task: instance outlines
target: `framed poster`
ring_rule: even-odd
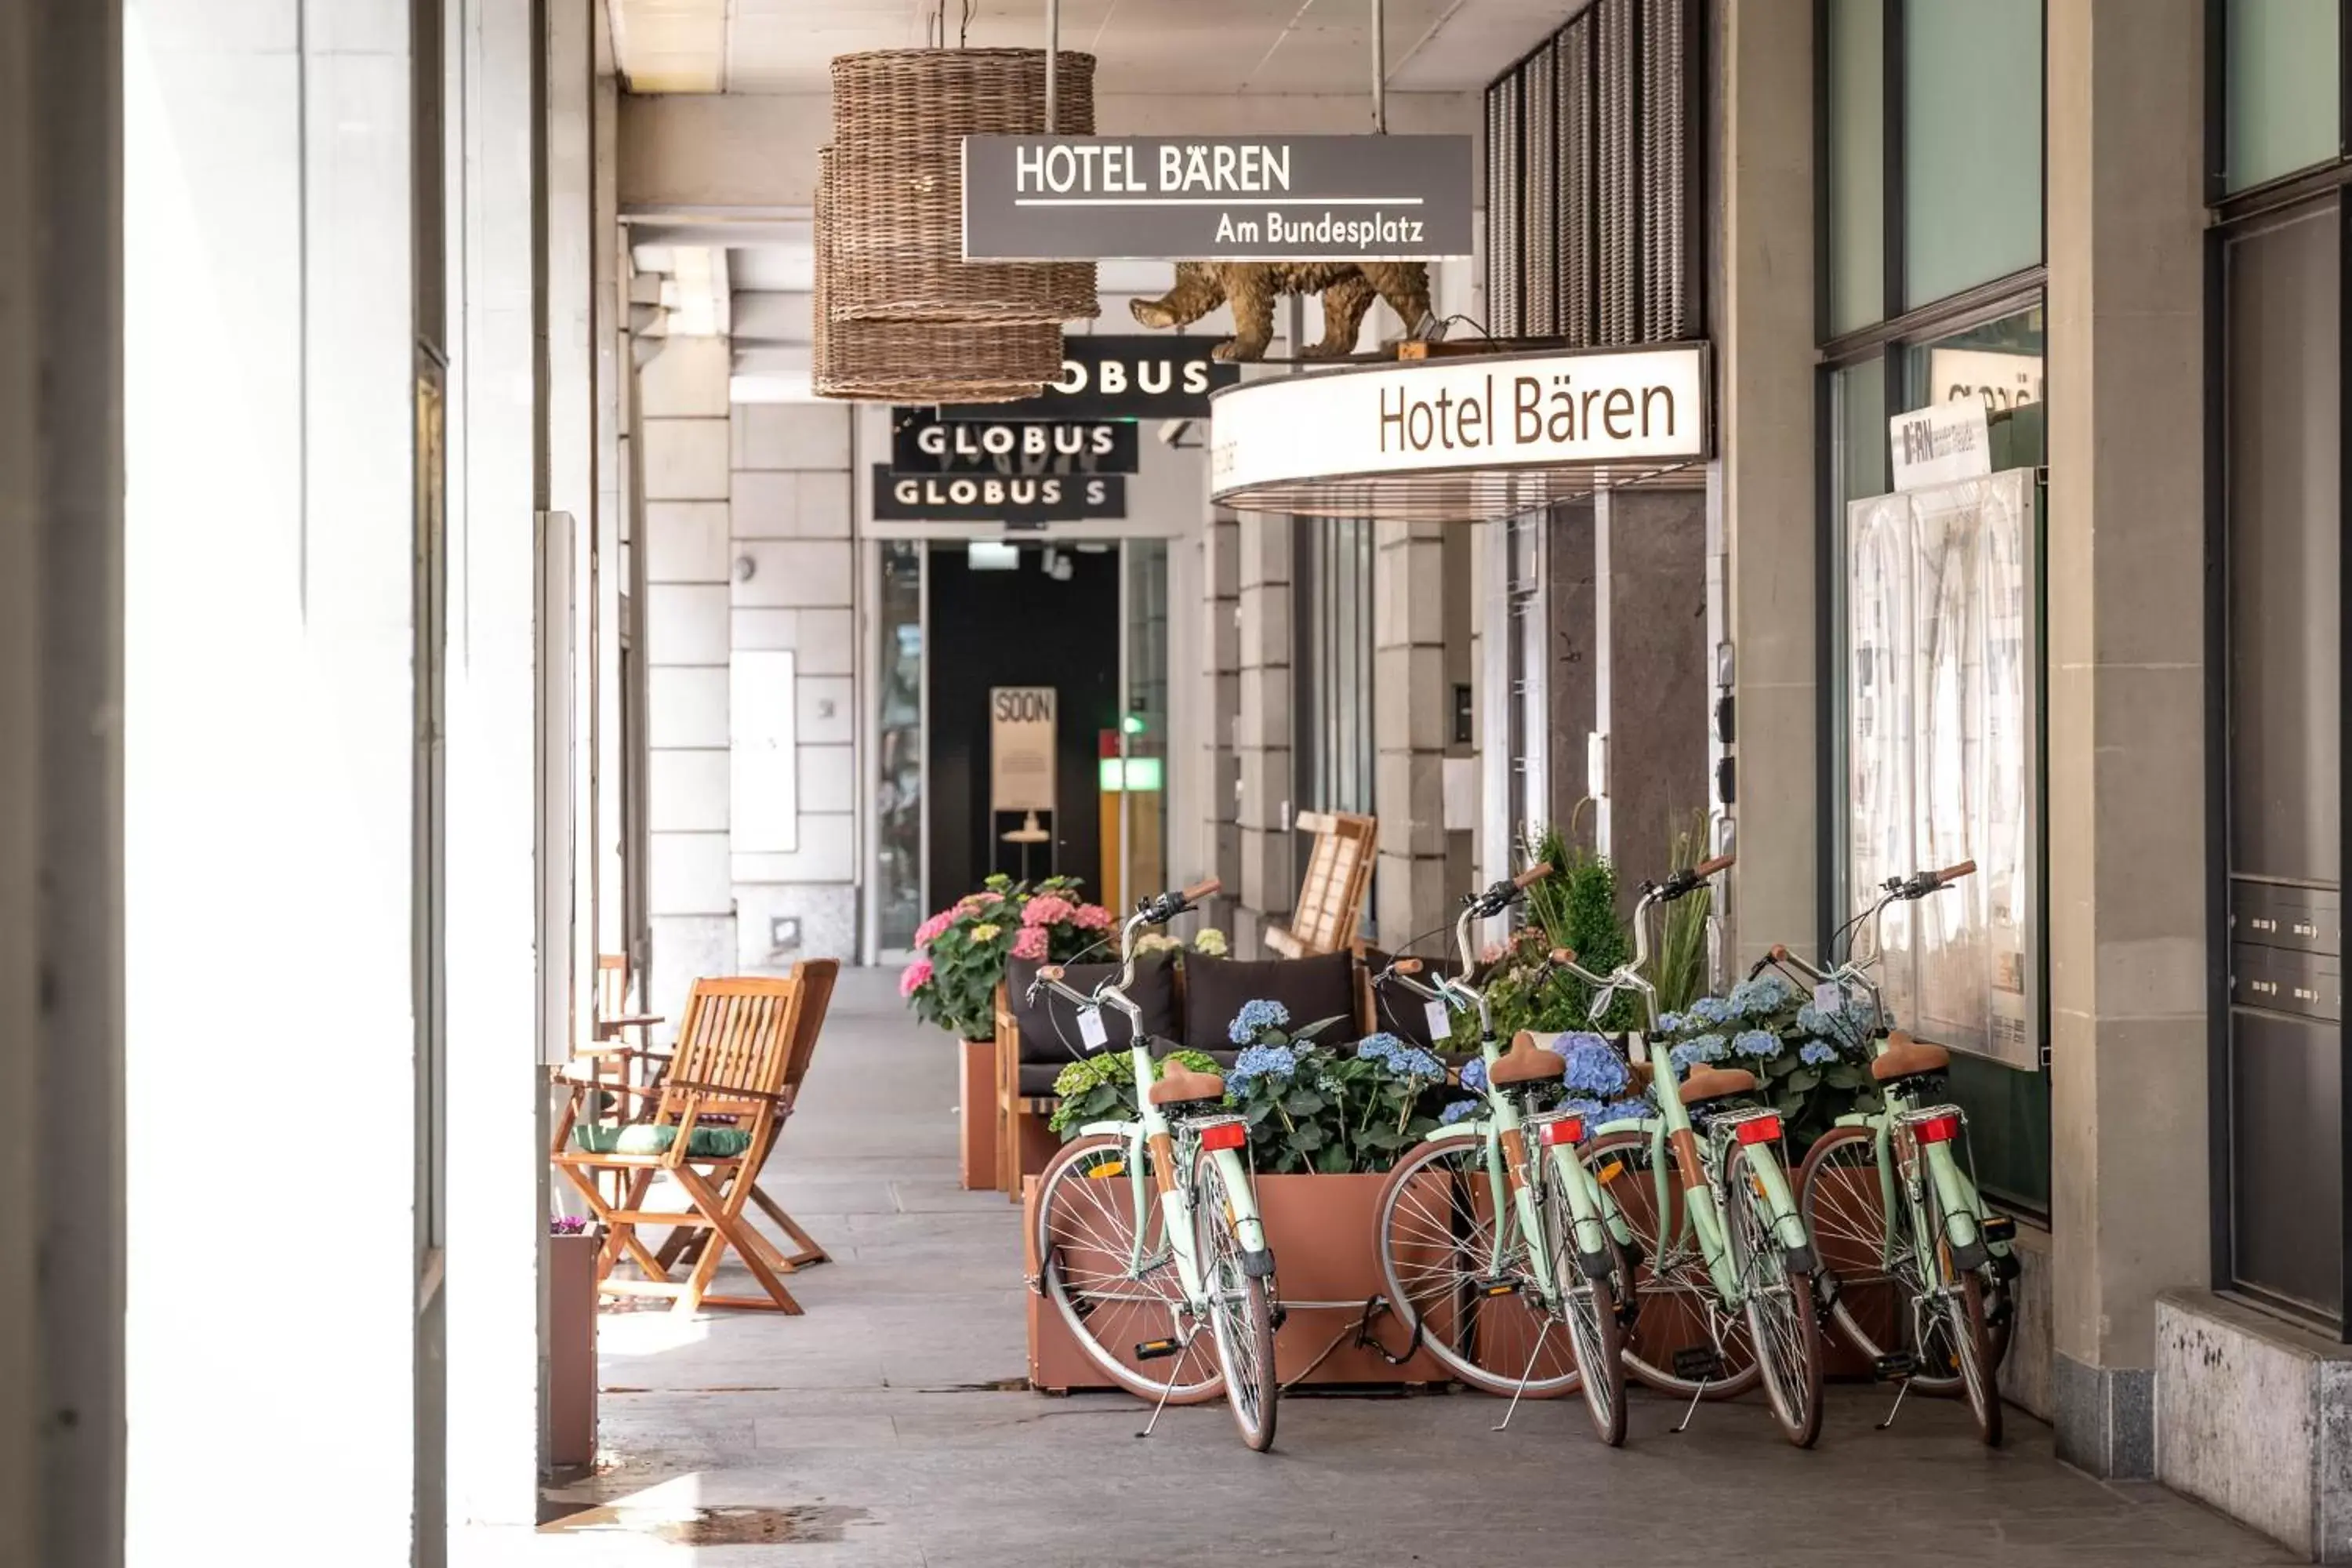
[[[1893,905],[1885,914],[1882,987],[1898,1023],[1918,1037],[2031,1070],[2040,1067],[2042,1032],[2040,812],[2040,590],[2035,469],[2018,469],[1852,503],[1847,513],[1844,705],[1850,811],[1845,884],[1853,914],[1868,906],[1885,879],[1973,858],[1977,873],[1924,900]]]
[[[990,689],[992,812],[999,813],[1055,810],[1056,690],[1046,687],[1007,687]]]

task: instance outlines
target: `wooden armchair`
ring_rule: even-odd
[[[824,1254],[756,1184],[785,1122],[813,1053],[838,965],[826,960],[797,964],[791,978],[704,979],[696,983],[654,1113],[647,1121],[613,1125],[580,1122],[570,1112],[560,1117],[553,1163],[578,1187],[607,1230],[599,1260],[599,1289],[609,1295],[648,1295],[671,1299],[675,1313],[691,1313],[705,1304],[801,1312],[777,1276]],[[765,1297],[719,1297],[709,1292],[719,1263],[730,1249],[743,1259]],[[804,1250],[790,1258],[761,1236],[743,1211],[754,1199]],[[644,1207],[656,1176],[671,1176],[688,1200],[685,1210]],[[647,1248],[636,1235],[642,1226],[676,1227],[660,1255]],[[626,1175],[625,1194],[618,1203],[606,1200],[596,1179],[608,1171]],[[614,1268],[625,1255],[644,1278],[614,1279]],[[689,1267],[684,1281],[670,1279],[670,1268],[682,1261]]]
[[[1360,814],[1304,812],[1297,817],[1297,826],[1316,835],[1288,929],[1268,926],[1262,934],[1266,946],[1276,954],[1293,958],[1343,950],[1354,942],[1375,862],[1377,818]]]

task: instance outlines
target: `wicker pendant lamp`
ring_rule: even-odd
[[[833,151],[821,152],[816,202],[812,379],[815,393],[829,398],[907,404],[1010,402],[1039,395],[1062,371],[1062,334],[1058,323],[916,321],[833,319],[832,300],[836,264]]]
[[[1037,134],[1045,129],[1045,50],[998,48],[929,48],[857,53],[833,59],[834,269],[829,290],[831,321],[945,321],[1058,324],[1098,314],[1092,263],[968,262],[961,259],[962,141],[968,135]],[[1058,52],[1055,133],[1086,135],[1094,132],[1094,58],[1087,53]]]

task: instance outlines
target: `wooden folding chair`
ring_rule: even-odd
[[[743,1210],[792,1105],[788,1078],[804,1070],[838,965],[829,960],[797,965],[792,978],[707,979],[696,982],[654,1117],[648,1123],[583,1129],[582,1140],[570,1139],[576,1119],[564,1115],[560,1135],[572,1146],[559,1146],[553,1161],[585,1197],[607,1230],[599,1260],[599,1289],[605,1294],[670,1298],[675,1313],[691,1313],[705,1304],[798,1312],[802,1310],[776,1275],[794,1264],[760,1235]],[[694,1251],[684,1280],[670,1278],[670,1265],[642,1243],[636,1231],[648,1225],[709,1234]],[[751,1270],[766,1297],[720,1297],[709,1291],[719,1263],[730,1248]],[[643,1205],[656,1175],[675,1179],[690,1205],[681,1211],[646,1209]],[[624,1171],[630,1178],[623,1202],[607,1202],[597,1185],[599,1173]],[[764,1195],[761,1205],[811,1252],[823,1253]],[[643,1272],[644,1279],[614,1279],[612,1273],[624,1254]]]
[[[651,1113],[660,1069],[667,1058],[651,1048],[646,1031],[661,1018],[629,1012],[630,964],[625,954],[599,954],[592,1043],[575,1047],[568,1062],[554,1069],[555,1082],[569,1090],[569,1102],[559,1118],[551,1152],[562,1153],[574,1126],[583,1121],[594,1126],[643,1121]],[[625,1173],[614,1173],[616,1202],[625,1190]]]
[[[1301,812],[1296,819],[1297,826],[1316,836],[1288,929],[1268,926],[1262,934],[1266,946],[1281,957],[1300,957],[1341,951],[1354,942],[1375,862],[1377,818],[1360,814]]]

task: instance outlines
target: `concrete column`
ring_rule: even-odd
[[[1383,942],[1398,943],[1446,922],[1448,880],[1444,803],[1444,760],[1451,736],[1447,669],[1444,524],[1381,521],[1374,524],[1373,634],[1375,777],[1374,810],[1379,821],[1374,915]]]
[[[1596,642],[1602,657],[1595,717],[1606,741],[1608,793],[1596,816],[1597,843],[1618,868],[1620,902],[1629,913],[1640,881],[1664,873],[1675,837],[1689,831],[1708,805],[1712,788],[1706,772],[1707,648],[1706,632],[1705,495],[1696,489],[1604,490],[1594,498]]]
[[[1238,809],[1240,873],[1234,936],[1238,953],[1254,954],[1262,925],[1290,912],[1297,892],[1296,839],[1290,829],[1292,774],[1292,522],[1288,517],[1243,512],[1235,525],[1238,561],[1237,708],[1234,744],[1240,784]]]
[[[548,1209],[547,1084],[541,1062],[538,706],[537,511],[547,503],[545,378],[539,288],[541,120],[533,109],[545,62],[533,0],[450,0],[448,44],[452,346],[448,406],[449,606],[446,885],[448,1234],[448,1500],[453,1527],[519,1533],[535,1523],[541,1436],[541,1272]],[[473,1561],[510,1561],[511,1537]]]
[[[1552,508],[1547,521],[1545,599],[1547,748],[1546,781],[1550,822],[1570,837],[1570,842],[1590,847],[1596,844],[1598,802],[1580,809],[1590,795],[1589,739],[1599,724],[1597,680],[1603,667],[1596,618],[1597,562],[1593,500],[1590,499]]]
[[[2150,1475],[2156,1295],[2166,1287],[2203,1285],[2210,1269],[2205,860],[2196,849],[2204,816],[2204,477],[2201,442],[2179,438],[2180,411],[2200,406],[2203,347],[2201,153],[2204,9],[2193,0],[2051,0],[2048,9],[2049,494],[2047,506],[2048,822],[2055,1268],[2053,1383],[2060,1456],[2100,1476]]]
[[[1205,869],[1223,881],[1226,889],[1210,913],[1212,924],[1228,921],[1224,911],[1236,902],[1241,882],[1241,838],[1238,822],[1238,763],[1235,747],[1239,701],[1239,525],[1231,513],[1216,512],[1205,526],[1200,547],[1203,557],[1202,647],[1207,655],[1203,673],[1208,700],[1204,722],[1201,729],[1200,799],[1202,803],[1201,840],[1210,855]]]
[[[794,654],[794,753],[797,842],[790,852],[752,852],[739,841],[730,847],[740,973],[784,973],[800,958],[831,956],[847,961],[856,953],[857,886],[862,867],[856,802],[857,714],[862,710],[854,687],[856,562],[851,542],[851,409],[840,405],[763,404],[735,406],[731,421],[730,556],[750,568],[730,584],[730,661],[748,653],[790,649]],[[745,755],[730,737],[730,757]]]
[[[122,29],[119,2],[34,0],[0,10],[0,1069],[13,1084],[37,1086],[37,1105],[0,1155],[0,1250],[19,1262],[0,1279],[0,1562],[109,1568],[122,1563],[124,1417],[122,1307],[124,1302],[122,665]]]
[[[314,1554],[321,1539],[345,1540],[354,1564],[412,1561],[418,1297],[414,844],[416,348],[414,325],[410,13],[406,0],[356,0],[329,7],[132,0],[123,36],[125,226],[125,792],[129,1258],[125,1373],[130,1396],[127,1555],[134,1563],[184,1560],[190,1541],[234,1539],[257,1560]],[[222,1268],[223,1235],[190,1200],[206,1161],[188,1145],[191,1107],[221,1104],[224,1076],[255,1087],[238,1100],[262,1122],[285,1121],[295,1103],[352,1107],[365,1151],[317,1181],[318,1152],[264,1176],[267,1235],[293,1239],[305,1278],[333,1282],[331,1312],[261,1311],[247,1292],[189,1288]],[[529,925],[512,978],[523,1008],[508,1050],[517,1093],[498,1108],[497,1136],[522,1163],[505,1238],[528,1258],[545,1221],[529,1204],[545,1152],[533,1145]],[[520,1470],[527,1482],[534,1453],[533,1301],[518,1323]],[[247,1500],[252,1455],[269,1453],[272,1505],[258,1515]],[[313,1419],[330,1390],[337,1429],[333,1442],[287,1442]],[[529,816],[518,842],[529,913]]]
[[[593,7],[596,49],[593,107],[594,135],[593,227],[596,492],[593,539],[594,595],[592,647],[593,722],[588,755],[591,771],[593,932],[598,953],[625,952],[622,792],[621,607],[625,591],[624,496],[620,470],[625,354],[623,237],[617,208],[617,131],[619,84],[613,58],[609,8]]]
[[[669,338],[639,372],[636,456],[642,466],[646,590],[641,615],[647,679],[648,907],[653,949],[647,966],[650,1008],[675,1025],[694,977],[730,973],[738,964],[730,845],[730,633],[732,563],[729,344],[721,338]]]
[[[1735,658],[1737,802],[1729,810],[1739,864],[1727,882],[1727,966],[1741,972],[1775,942],[1809,942],[1817,928],[1816,518],[1814,459],[1815,287],[1812,8],[1769,0],[1733,0],[1721,13],[1722,107],[1718,144],[1722,238],[1717,331],[1719,452],[1708,479],[1723,520],[1721,620]]]

